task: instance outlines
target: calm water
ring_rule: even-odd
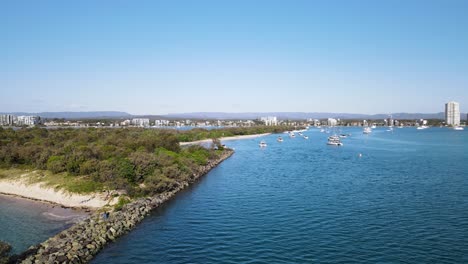
[[[325,145],[327,135],[314,130],[306,132],[310,139],[284,137],[284,143],[277,143],[274,135],[265,138],[269,145],[265,150],[258,147],[259,138],[226,143],[237,150],[235,155],[210,173],[201,181],[155,212],[131,233],[111,245],[98,255],[93,263],[348,263],[468,263],[468,131],[454,131],[436,128],[420,131],[413,128],[396,129],[392,134],[381,127],[368,136],[363,135],[360,129],[348,129],[341,132],[352,133],[351,137],[343,140],[344,147],[331,147]]]
[[[156,211],[132,232],[118,240],[99,254],[93,263],[345,263],[468,263],[468,131],[454,131],[436,128],[420,131],[411,128],[397,129],[392,134],[381,127],[368,136],[363,135],[360,129],[345,129],[343,133],[352,133],[351,137],[343,140],[344,147],[331,147],[325,145],[327,135],[314,130],[308,131],[309,141],[299,137],[292,139],[285,137],[284,143],[277,143],[275,135],[264,137],[269,145],[265,150],[258,147],[259,138],[227,142],[237,153],[208,174],[199,182]],[[2,220],[6,214],[0,210],[1,240],[5,235],[5,229],[18,229],[16,224],[5,227],[5,223],[26,222],[53,233],[58,226],[46,228],[50,220],[39,223],[35,212],[15,220]],[[35,230],[29,229],[10,234],[16,240],[25,233],[32,237]],[[9,214],[24,214],[24,210],[20,210]]]
[[[18,198],[13,198],[9,196],[0,195],[0,239],[11,244],[13,248],[11,253],[20,253],[32,245],[43,242],[51,236],[66,228],[85,215],[84,213],[47,204]]]

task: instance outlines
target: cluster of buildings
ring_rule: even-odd
[[[8,114],[3,114],[1,115],[0,116],[0,126],[34,126],[40,123],[40,117],[36,116],[19,116]]]
[[[38,124],[42,124],[48,127],[72,126],[73,127],[139,127],[197,127],[249,127],[258,125],[275,126],[279,125],[302,126],[369,126],[368,121],[364,120],[343,120],[332,118],[324,119],[320,120],[311,118],[306,120],[280,120],[275,116],[271,116],[261,117],[255,120],[184,120],[151,120],[148,118],[134,118],[121,121],[117,120],[106,120],[97,122],[95,121],[88,122],[84,121],[50,120],[43,122],[39,116],[19,116],[8,114],[0,114],[0,126],[34,126]],[[460,126],[460,107],[459,103],[451,101],[445,104],[445,125],[450,126]],[[427,120],[413,121],[402,121],[394,120],[391,116],[381,121],[372,123],[372,125],[387,126],[397,126],[401,125],[408,126],[418,126],[427,124]]]
[[[261,117],[260,120],[262,122],[267,126],[274,126],[278,125],[278,120],[276,116],[269,116],[267,117]]]

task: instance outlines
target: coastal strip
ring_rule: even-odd
[[[27,264],[38,263],[88,263],[104,246],[130,231],[140,222],[153,210],[171,198],[178,192],[185,188],[229,157],[234,153],[232,150],[225,150],[219,158],[213,161],[209,161],[207,165],[201,167],[190,182],[184,182],[172,191],[164,193],[148,198],[141,198],[124,206],[120,211],[112,212],[108,218],[103,218],[100,212],[95,212],[86,219],[78,223],[50,238],[44,242],[30,248],[19,256],[15,263],[23,263]]]
[[[228,137],[223,137],[219,138],[221,142],[222,141],[237,140],[244,139],[248,139],[261,137],[266,136],[272,134],[270,133],[262,133],[264,134],[245,135],[234,136]],[[202,140],[187,142],[180,142],[180,144],[181,146],[199,144],[208,143],[212,142],[212,139],[206,139]]]
[[[32,183],[30,184],[20,179],[21,180],[4,180],[0,181],[0,194],[20,197],[38,201],[46,202],[59,205],[64,207],[97,209],[109,204],[111,205],[115,203],[117,199],[106,199],[104,195],[95,193],[87,195],[66,192],[62,190],[56,190],[53,188],[45,186],[43,183]]]

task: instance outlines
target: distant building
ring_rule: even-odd
[[[445,117],[446,123],[447,125],[456,126],[460,125],[460,112],[459,103],[451,101],[445,104]]]
[[[40,121],[40,117],[36,116],[18,116],[6,114],[2,115],[0,115],[0,125],[3,126],[14,126],[12,125],[21,126],[33,126],[37,125]]]
[[[14,124],[16,120],[16,116],[7,114],[3,114],[5,115],[0,115],[0,126],[10,126],[14,125]]]
[[[155,120],[155,126],[168,126],[169,124],[169,120]]]
[[[18,116],[16,121],[16,125],[21,126],[33,126],[39,123],[39,117],[35,116]]]
[[[328,118],[327,123],[328,126],[336,126],[338,124],[338,120],[333,118]]]
[[[264,125],[270,126],[274,126],[278,125],[278,121],[276,116],[270,116],[266,117],[261,117],[260,120],[266,124]]]
[[[128,120],[125,120],[121,122],[120,123],[121,126],[129,126],[131,123],[131,121],[127,119]]]
[[[150,124],[150,122],[148,118],[134,118],[133,120],[132,118],[131,124],[135,126],[144,127],[148,127]]]

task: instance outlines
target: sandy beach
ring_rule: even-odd
[[[232,140],[249,139],[261,137],[272,134],[270,133],[263,133],[265,134],[246,135],[237,136],[227,137],[220,138],[221,142],[226,141]],[[211,139],[204,139],[206,140],[201,140],[189,142],[180,142],[180,144],[181,146],[188,145],[196,144],[209,143],[213,140]]]
[[[96,209],[108,204],[104,194],[93,194],[85,195],[66,192],[47,187],[40,183],[28,184],[21,180],[0,180],[0,193],[8,195],[18,196],[35,200],[58,204],[67,207]]]

